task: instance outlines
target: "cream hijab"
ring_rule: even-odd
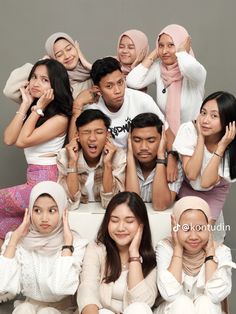
[[[207,202],[199,197],[193,196],[187,196],[182,198],[175,203],[173,207],[173,214],[175,218],[178,225],[181,217],[181,216],[186,210],[191,209],[197,209],[202,211],[206,216],[209,222],[209,218],[211,217],[209,205],[208,206]],[[183,250],[183,271],[188,275],[192,276],[196,276],[199,272],[204,262],[206,255],[206,254],[203,248],[200,251],[195,254],[188,254],[187,250]],[[172,238],[167,237],[169,238],[164,239],[173,247],[174,245]]]
[[[144,50],[146,51],[143,58],[144,59],[147,55],[149,51],[149,47],[148,40],[147,36],[141,31],[134,29],[130,29],[132,30],[128,30],[121,34],[118,40],[117,51],[117,57],[118,61],[120,61],[118,52],[119,50],[119,48],[120,42],[123,36],[127,36],[128,37],[132,40],[135,47],[136,52],[136,56],[137,56],[142,52],[140,51]],[[132,65],[129,66],[121,64],[121,69],[125,76],[133,69]],[[142,62],[143,60],[139,61]]]
[[[53,34],[46,40],[45,47],[45,49],[49,57],[56,60],[53,47],[57,39],[62,38],[63,38],[73,45],[75,48],[76,46],[75,41],[67,34],[62,32],[58,32]],[[75,69],[67,71],[71,84],[73,84],[77,82],[83,82],[89,79],[90,77],[90,72],[86,69],[84,68],[82,64],[79,60]]]
[[[56,182],[50,181],[42,181],[34,186],[31,191],[29,203],[29,212],[32,219],[32,210],[35,202],[39,196],[46,193],[52,197],[56,203],[58,207],[59,215],[59,222],[56,228],[49,234],[42,234],[37,231],[33,223],[31,223],[29,232],[21,242],[21,246],[25,249],[31,251],[36,251],[41,254],[48,255],[52,255],[61,250],[63,243],[63,224],[62,219],[63,211],[68,205],[67,197],[65,192],[62,186]]]

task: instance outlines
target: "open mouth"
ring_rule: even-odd
[[[97,151],[97,145],[93,144],[88,144],[88,148],[91,153],[96,153]]]

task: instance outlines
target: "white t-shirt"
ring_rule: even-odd
[[[197,143],[197,130],[192,122],[186,122],[181,125],[176,136],[175,140],[173,144],[173,149],[178,151],[179,154],[183,155],[192,156],[195,150]],[[204,145],[204,150],[201,171],[199,175],[196,180],[189,182],[193,189],[200,191],[208,190],[212,189],[212,187],[205,189],[201,187],[201,176],[204,170],[208,164],[214,153],[209,152]],[[218,172],[218,175],[223,178],[229,182],[236,181],[236,179],[231,180],[230,177],[228,158],[224,158],[224,163],[222,159]]]
[[[127,148],[127,140],[131,122],[133,118],[139,114],[143,113],[150,112],[157,114],[161,121],[164,123],[164,116],[156,104],[152,97],[142,92],[126,88],[124,98],[124,102],[120,109],[116,112],[111,112],[106,106],[102,97],[101,96],[98,102],[90,105],[85,106],[85,109],[96,109],[100,110],[105,114],[111,119],[111,124],[110,131],[114,137],[114,140],[118,147]],[[166,129],[168,128],[167,122],[165,123]]]

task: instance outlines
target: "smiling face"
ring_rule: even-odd
[[[99,119],[88,123],[82,126],[78,129],[79,142],[82,148],[84,157],[86,161],[90,167],[95,166],[98,161],[106,143],[107,135],[108,137],[108,132],[103,120]]]
[[[161,136],[158,132],[156,127],[146,127],[142,128],[134,128],[131,134],[131,139],[132,143],[133,153],[135,157],[141,164],[144,163],[144,164],[152,161],[157,158],[157,152],[159,145],[161,137]]]
[[[201,210],[192,209],[190,210],[186,210],[181,216],[179,222],[180,227],[178,231],[178,238],[181,244],[188,253],[193,254],[197,253],[207,244],[209,237],[209,233],[206,216],[204,214]]]
[[[49,78],[47,68],[45,65],[40,65],[38,66],[37,66],[34,72],[29,80],[29,91],[32,97],[36,98],[40,98],[44,92],[50,89],[51,88],[51,84]]]
[[[128,36],[124,35],[121,39],[119,44],[118,51],[118,57],[122,65],[132,65],[136,58],[136,51],[135,46],[132,40]]]
[[[58,206],[57,205],[53,198],[52,198],[48,196],[39,196],[35,202],[33,207],[32,210],[32,214],[31,216],[32,222],[37,231],[42,234],[48,234],[52,232],[58,226],[60,217],[59,216]]]
[[[134,214],[130,209],[126,203],[124,203],[119,205],[112,211],[108,225],[108,232],[110,236],[115,242],[119,250],[123,249],[128,248],[134,237],[137,231],[140,224]]]
[[[104,76],[100,81],[98,86],[101,94],[108,109],[112,112],[117,112],[123,104],[124,100],[125,88],[125,84],[124,75],[118,70]]]
[[[158,53],[161,60],[165,65],[171,65],[175,63],[177,59],[175,54],[176,52],[176,48],[172,39],[169,35],[165,34],[162,34],[159,39],[158,44]]]
[[[199,121],[202,133],[204,136],[221,135],[222,129],[222,128],[218,106],[216,100],[213,99],[205,103],[202,108],[199,117]]]
[[[79,57],[78,52],[74,45],[73,45],[68,41],[67,40],[62,38],[55,42],[53,47],[55,58],[56,60],[64,65],[67,70],[72,70],[76,67],[79,60]]]

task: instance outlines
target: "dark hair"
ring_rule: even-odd
[[[111,122],[110,118],[101,111],[96,109],[88,109],[84,111],[83,111],[77,119],[76,122],[76,127],[78,131],[79,127],[83,126],[95,120],[103,120],[104,124],[107,129],[110,127]]]
[[[146,206],[145,204],[139,195],[133,192],[124,191],[117,194],[111,199],[108,205],[102,222],[99,229],[97,236],[97,244],[101,243],[105,245],[107,254],[106,259],[105,275],[104,282],[108,283],[116,281],[119,277],[121,273],[121,262],[119,252],[115,242],[110,236],[108,230],[108,226],[112,212],[117,206],[125,203],[130,209],[138,220],[144,226],[143,231],[142,238],[139,250],[140,254],[143,257],[142,270],[145,278],[156,265],[156,261],[155,254],[152,244],[151,232],[149,222]]]
[[[47,69],[50,82],[54,94],[54,98],[50,104],[46,108],[44,112],[44,117],[40,117],[36,125],[36,128],[52,117],[57,114],[63,115],[67,117],[71,117],[72,111],[73,99],[69,79],[68,74],[65,68],[62,64],[55,60],[49,59],[39,60],[39,61],[35,63],[29,75],[28,80],[31,79],[37,67],[41,65],[45,65]],[[36,105],[38,99],[35,99],[32,105]],[[27,111],[27,117],[31,112],[31,108]]]
[[[207,97],[204,100],[201,107],[200,111],[201,111],[203,106],[209,101],[214,99],[217,103],[220,117],[220,120],[222,128],[222,136],[224,136],[226,128],[226,126],[228,126],[230,122],[236,121],[236,98],[231,94],[227,92],[222,91],[218,91],[211,94]],[[227,155],[225,153],[228,152],[228,160],[229,164],[230,172],[230,178],[232,179],[236,178],[236,164],[235,160],[236,152],[236,137],[234,137],[233,141],[230,143],[228,147],[224,154],[223,158],[225,161],[225,159]]]
[[[142,113],[134,117],[134,119],[132,119],[131,126],[131,132],[136,128],[157,127],[156,128],[157,130],[160,135],[162,134],[162,128],[163,124],[162,122],[156,114],[149,112],[146,113]]]
[[[108,74],[109,74],[117,70],[119,70],[121,73],[121,66],[118,60],[112,57],[104,57],[106,58],[96,60],[93,64],[92,67],[90,74],[94,84],[97,85],[98,85],[101,79]]]

